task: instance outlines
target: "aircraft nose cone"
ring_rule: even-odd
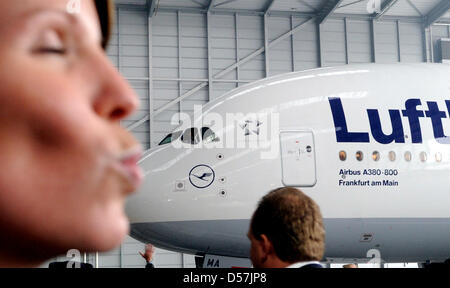
[[[144,177],[142,184],[136,192],[127,199],[126,206],[126,212],[131,224],[136,223],[146,223],[159,222],[167,216],[168,212],[166,207],[170,206],[171,196],[174,191],[184,191],[184,186],[178,189],[176,185],[186,185],[185,179],[179,183],[176,181],[182,177],[178,174],[186,170],[179,169],[180,165],[177,152],[169,146],[159,146],[146,152],[139,162],[139,165],[143,172]]]
[[[161,182],[162,178],[158,171],[163,164],[163,161],[159,152],[160,148],[158,147],[147,152],[139,162],[139,165],[143,172],[144,177],[138,190],[132,195],[127,198],[125,209],[127,215],[131,223],[142,223],[147,222],[154,216],[155,206],[157,201],[156,197],[161,194]]]
[[[146,219],[149,215],[149,210],[151,209],[152,201],[153,203],[151,194],[153,192],[151,186],[152,180],[150,175],[146,175],[144,178],[140,187],[135,193],[128,197],[126,202],[125,209],[127,215],[129,219],[130,223],[142,222],[146,221]]]

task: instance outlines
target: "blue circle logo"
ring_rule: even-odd
[[[198,165],[191,169],[190,173],[189,174],[189,180],[192,185],[197,188],[204,189],[202,188],[206,188],[209,186],[213,183],[215,178],[215,174],[214,170],[210,167],[202,164],[203,165]]]

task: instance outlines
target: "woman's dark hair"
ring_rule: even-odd
[[[115,18],[114,11],[114,2],[111,0],[95,0],[95,3],[99,17],[102,33],[102,46],[105,50],[107,45],[110,38],[112,32],[112,28],[114,24],[114,16]]]

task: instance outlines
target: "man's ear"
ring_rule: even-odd
[[[262,248],[263,253],[267,256],[268,256],[274,253],[274,248],[272,243],[265,234],[263,234],[259,237],[261,237],[261,240],[260,240]]]

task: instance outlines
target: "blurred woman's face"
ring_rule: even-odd
[[[141,151],[133,137],[119,126],[119,121],[136,109],[138,101],[134,93],[110,63],[101,47],[101,33],[94,0],[81,0],[81,13],[70,14],[66,10],[69,0],[22,0],[18,1],[0,1],[0,266],[29,264],[33,265],[73,248],[85,251],[96,251],[109,250],[120,244],[128,230],[128,221],[123,211],[124,198],[137,188],[141,179],[140,171],[135,164]]]

